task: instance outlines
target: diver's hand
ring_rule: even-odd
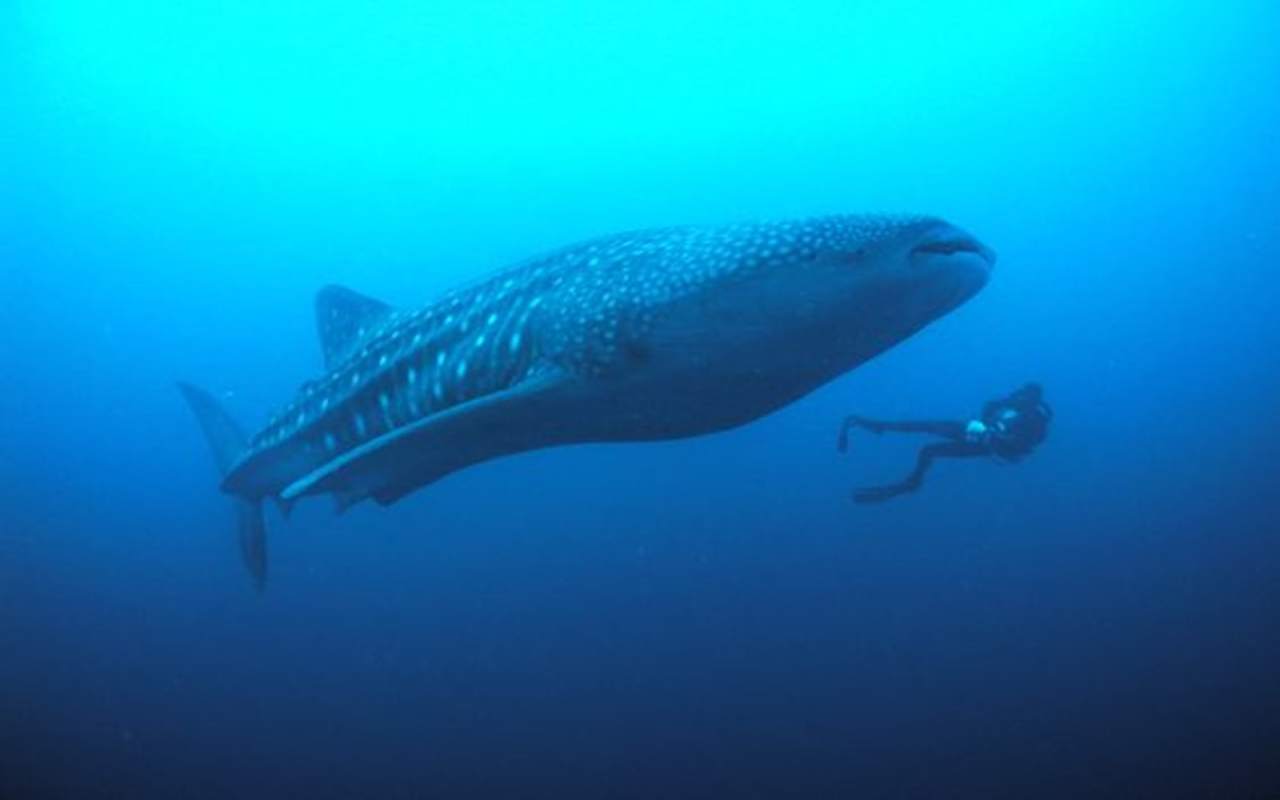
[[[877,434],[883,433],[885,429],[881,423],[855,415],[846,417],[840,429],[837,442],[837,450],[842,453],[847,452],[849,440],[849,430],[853,427],[860,427]]]

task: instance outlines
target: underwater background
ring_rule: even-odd
[[[1276,257],[1280,226],[1280,7],[1273,2],[646,2],[74,2],[13,0],[0,18],[0,797],[1280,797],[1280,531]],[[311,296],[334,281],[405,307],[523,257],[582,238],[633,228],[869,211],[933,212],[973,232],[1001,255],[987,289],[910,340],[780,412],[741,429],[686,441],[551,449],[487,463],[446,478],[390,508],[303,503],[287,523],[271,508],[272,583],[258,595],[237,560],[231,511],[197,425],[173,385],[182,378],[213,389],[241,421],[255,427],[321,369]],[[901,477],[920,441],[859,435],[843,458],[833,446],[842,416],[962,417],[1027,380],[1042,381],[1056,414],[1047,442],[1025,463],[941,462],[917,494],[878,506],[854,506],[849,488]]]

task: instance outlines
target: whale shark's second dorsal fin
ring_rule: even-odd
[[[351,353],[362,339],[381,324],[393,309],[387,304],[338,285],[330,285],[323,288],[317,293],[315,301],[317,326],[326,368],[331,369]]]

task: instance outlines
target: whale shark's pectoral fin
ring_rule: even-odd
[[[384,506],[460,467],[500,455],[544,445],[556,437],[554,426],[529,425],[527,414],[541,402],[541,398],[562,384],[563,376],[557,373],[530,378],[510,388],[483,395],[381,435],[338,456],[295,480],[278,494],[287,501],[309,494],[332,493],[340,509],[371,496]]]
[[[368,334],[378,327],[393,311],[391,306],[379,300],[365,296],[341,286],[332,285],[322,288],[317,294],[315,300],[316,320],[326,368],[331,369],[348,356]]]
[[[420,488],[422,484],[414,483],[402,483],[392,485],[375,491],[372,495],[375,501],[382,506],[388,506],[393,504],[407,495]]]
[[[334,512],[340,515],[346,512],[349,508],[367,497],[364,493],[356,491],[333,491],[331,495],[334,501]]]

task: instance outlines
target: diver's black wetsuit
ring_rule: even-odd
[[[1014,462],[1023,458],[1045,439],[1052,411],[1042,398],[1043,392],[1037,383],[1028,383],[1007,397],[986,403],[979,418],[968,422],[948,421],[908,421],[894,422],[874,420],[854,415],[847,417],[841,427],[837,444],[840,453],[847,451],[849,430],[854,427],[861,427],[878,434],[886,432],[923,433],[941,437],[949,441],[926,445],[919,451],[915,468],[904,480],[894,484],[856,489],[853,494],[854,501],[862,503],[880,501],[919,489],[925,474],[936,458],[969,458],[979,456],[993,456],[1005,461]]]

